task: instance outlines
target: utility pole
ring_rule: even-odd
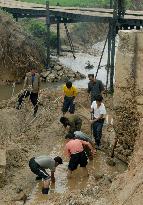
[[[47,33],[47,55],[46,66],[48,70],[50,67],[50,14],[49,5],[49,1],[46,1],[46,19]]]

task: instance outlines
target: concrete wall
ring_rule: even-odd
[[[118,137],[118,142],[116,150],[116,154],[120,158],[125,161],[129,161],[131,155],[133,151],[136,137],[138,136],[139,130],[139,119],[143,114],[143,32],[139,31],[122,31],[118,34],[120,39],[117,53],[116,64],[115,84],[114,105],[115,116],[114,119],[114,126],[117,139]]]

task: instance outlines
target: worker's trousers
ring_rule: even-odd
[[[102,129],[103,127],[104,121],[97,121],[93,123],[93,135],[95,139],[95,142],[97,146],[100,146],[101,142],[102,133]]]
[[[25,91],[20,95],[19,94],[18,103],[19,108],[21,106],[24,99],[25,98],[27,98],[29,96],[32,103],[34,107],[34,114],[36,114],[38,110],[38,93],[34,93],[27,90]]]

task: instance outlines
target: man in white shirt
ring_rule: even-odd
[[[93,120],[91,120],[91,123],[93,127],[93,135],[95,139],[96,147],[98,149],[100,149],[101,142],[102,132],[102,128],[103,126],[106,113],[105,105],[102,103],[103,99],[103,97],[101,96],[97,96],[95,102],[94,100],[91,106],[91,113],[93,113]]]

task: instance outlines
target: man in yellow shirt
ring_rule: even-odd
[[[69,114],[74,114],[75,110],[75,107],[74,100],[77,95],[78,92],[76,87],[71,84],[73,83],[69,81],[64,85],[63,89],[64,95],[63,104],[63,106],[62,111],[64,116],[65,114],[65,113],[69,111],[71,113]]]

